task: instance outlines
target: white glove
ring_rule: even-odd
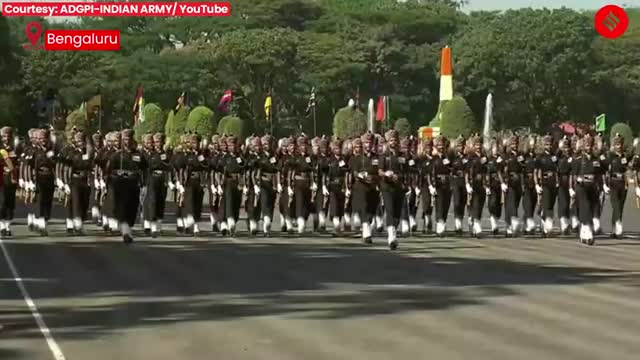
[[[467,183],[466,186],[466,192],[469,194],[473,193],[473,189],[470,184]]]
[[[543,190],[543,189],[540,185],[536,185],[536,191],[538,194],[542,194]]]
[[[610,189],[608,185],[604,184],[603,187],[604,192],[605,194],[609,194],[610,193]]]
[[[365,179],[367,175],[366,172],[361,172],[357,174],[358,178],[363,179]]]
[[[100,183],[98,179],[94,179],[94,188],[96,189],[100,189]]]
[[[571,198],[575,197],[576,194],[574,189],[572,188],[570,188],[569,191],[570,197],[573,197]]]
[[[635,190],[636,197],[640,198],[640,187],[637,186],[636,185]]]
[[[185,190],[184,186],[180,183],[179,182],[176,186],[177,189],[180,194],[184,194]]]
[[[420,188],[416,187],[415,189],[415,193],[417,197],[419,197],[421,193],[421,192]]]
[[[294,194],[293,188],[289,187],[288,188],[288,194],[289,196],[293,196]]]
[[[68,184],[64,184],[64,191],[66,194],[70,194],[71,192],[71,190]]]
[[[218,194],[223,195],[223,190],[221,186],[219,185],[217,186]]]
[[[24,188],[25,184],[24,180],[21,177],[18,182],[20,188]]]
[[[351,196],[351,192],[348,188],[345,192],[345,197],[348,198]]]
[[[488,187],[486,187],[486,195],[488,196],[492,195],[490,194],[492,193],[490,188]]]
[[[245,185],[242,190],[243,195],[247,195],[248,193],[248,189]]]
[[[35,191],[36,187],[34,182],[30,181],[29,181],[27,185],[27,189],[31,191]]]
[[[316,182],[312,183],[311,187],[311,191],[317,191],[318,189],[318,187],[316,183],[314,183]]]
[[[254,193],[256,196],[260,194],[261,190],[260,186],[256,185],[254,185],[253,190],[254,188]]]
[[[176,185],[172,182],[168,182],[168,187],[172,192],[176,187]]]
[[[323,196],[329,196],[329,191],[326,185],[323,185],[323,189],[322,190]]]
[[[508,191],[508,187],[507,184],[503,183],[501,183],[501,188],[503,192],[507,192]]]
[[[217,195],[217,189],[216,185],[212,184],[210,187],[211,194],[213,195]]]
[[[429,186],[429,191],[432,196],[435,196],[437,193],[436,188],[432,185]]]
[[[394,172],[390,170],[387,171],[383,174],[387,177],[392,177],[394,174]]]
[[[282,185],[279,182],[277,185],[277,191],[278,193],[282,193],[283,189]]]
[[[56,181],[56,185],[59,189],[63,189],[65,184],[63,182],[60,178],[57,178]]]
[[[106,189],[107,188],[106,186],[106,182],[104,180],[100,180],[100,185],[102,189]]]

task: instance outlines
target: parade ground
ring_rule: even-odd
[[[3,240],[0,268],[0,360],[223,359],[227,360],[414,359],[500,359],[637,360],[640,349],[640,212],[629,195],[625,216],[626,239],[610,240],[607,235],[599,237],[594,247],[581,246],[575,237],[543,238],[535,236],[512,239],[488,236],[484,238],[415,236],[401,239],[398,251],[389,252],[384,237],[375,237],[373,245],[363,245],[357,237],[333,238],[329,235],[296,236],[248,237],[244,232],[234,240],[218,236],[176,237],[173,226],[165,225],[165,235],[157,240],[137,235],[135,244],[126,247],[118,237],[107,237],[94,226],[88,226],[84,237],[67,237],[58,215],[47,238],[29,234],[21,218],[12,238]],[[601,219],[606,233],[610,230],[608,205]]]

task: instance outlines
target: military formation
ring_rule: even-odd
[[[2,171],[0,214],[0,229],[3,237],[12,236],[12,223],[17,202],[25,202],[29,230],[46,237],[54,201],[62,202],[66,210],[66,227],[68,234],[83,234],[84,225],[91,220],[109,234],[120,235],[125,243],[133,242],[132,228],[139,218],[146,236],[156,237],[162,234],[166,203],[173,200],[177,204],[176,225],[177,233],[198,236],[205,231],[235,237],[242,208],[245,212],[250,235],[271,236],[274,217],[279,216],[280,232],[304,234],[309,224],[316,233],[331,231],[334,237],[353,230],[359,232],[364,243],[371,244],[375,235],[386,236],[389,249],[396,250],[400,239],[418,231],[444,236],[448,218],[453,215],[453,231],[458,235],[468,232],[471,236],[481,237],[483,215],[489,213],[489,233],[511,237],[538,234],[544,237],[551,235],[557,217],[561,235],[577,234],[582,244],[594,245],[594,236],[602,232],[600,221],[604,202],[609,199],[612,210],[612,237],[623,236],[623,209],[630,183],[638,184],[640,167],[640,145],[637,140],[630,147],[618,133],[606,149],[600,136],[591,134],[555,139],[551,136],[519,136],[485,139],[477,134],[468,138],[448,139],[442,136],[431,139],[401,138],[395,130],[343,140],[301,136],[276,139],[269,135],[261,137],[253,136],[242,142],[235,136],[218,136],[203,140],[198,134],[185,134],[171,147],[163,134],[145,134],[136,143],[132,130],[89,135],[74,129],[66,141],[59,140],[47,129],[31,129],[24,141],[17,137],[13,129],[6,127],[1,129],[0,164]],[[640,206],[640,188],[635,185],[636,206]],[[203,206],[209,206],[209,220],[203,220]],[[418,229],[418,214],[423,218]]]

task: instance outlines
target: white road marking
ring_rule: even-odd
[[[16,267],[6,248],[2,239],[0,239],[0,246],[15,281],[42,334],[43,335],[52,354],[55,360],[66,360],[66,359],[59,346],[53,337],[43,318],[39,312],[37,306],[30,296]]]

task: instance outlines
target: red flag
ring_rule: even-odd
[[[226,90],[220,100],[218,106],[218,108],[222,111],[226,113],[228,112],[228,108],[229,102],[230,104],[233,99],[233,94],[232,90]]]
[[[376,120],[379,121],[383,121],[385,120],[387,116],[386,101],[386,96],[380,96],[378,100],[378,101],[376,109]]]

